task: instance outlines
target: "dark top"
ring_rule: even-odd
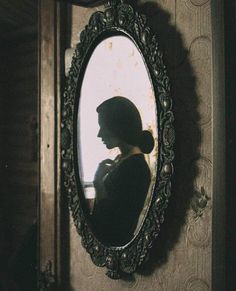
[[[140,213],[142,211],[150,183],[150,171],[143,154],[137,154],[129,157],[122,161],[107,174],[104,178],[104,186],[107,196],[107,198],[101,200],[96,199],[92,218],[94,229],[98,237],[106,244],[116,246],[125,244],[131,240],[134,235],[134,232],[136,228]]]

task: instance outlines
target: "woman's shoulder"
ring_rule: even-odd
[[[138,154],[132,155],[121,162],[117,170],[124,172],[127,172],[131,174],[133,172],[149,172],[149,168],[144,156],[141,152],[140,154]]]
[[[150,175],[150,170],[148,165],[143,154],[141,153],[142,154],[138,154],[132,155],[125,159],[121,161],[114,167],[111,170],[107,177],[113,179],[113,180],[117,179],[123,181],[129,179],[134,180],[132,179],[137,179],[141,177],[144,178],[145,176],[149,177]]]
[[[145,159],[144,154],[140,153],[132,155],[125,159],[122,163],[123,165],[136,164],[147,164]]]

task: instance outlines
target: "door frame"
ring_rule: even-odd
[[[64,62],[64,55],[66,44],[66,28],[67,4],[54,0],[39,0],[39,42],[38,46],[39,50],[38,73],[39,79],[39,97],[38,95],[40,124],[39,135],[40,163],[39,167],[40,179],[40,192],[38,214],[39,219],[38,240],[38,290],[51,290],[58,287],[62,285],[62,272],[61,268],[63,264],[61,263],[63,251],[61,246],[63,222],[61,218],[64,217],[63,211],[68,212],[65,203],[61,203],[60,166],[60,99],[64,86],[65,75]]]

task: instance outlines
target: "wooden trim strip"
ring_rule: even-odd
[[[39,272],[41,276],[48,275],[49,270],[56,282],[56,280],[56,221],[56,163],[55,159],[56,155],[56,148],[55,144],[56,138],[56,115],[56,56],[56,1],[52,0],[41,0],[39,6],[39,97],[40,139],[40,187],[39,210]]]

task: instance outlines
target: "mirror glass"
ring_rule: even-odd
[[[87,65],[79,94],[80,95],[77,122],[77,145],[79,173],[87,206],[90,214],[89,220],[98,239],[108,246],[122,246],[128,243],[133,238],[140,228],[149,207],[156,178],[158,147],[157,109],[152,82],[142,56],[133,41],[126,36],[120,35],[107,38],[99,43],[94,50]]]

